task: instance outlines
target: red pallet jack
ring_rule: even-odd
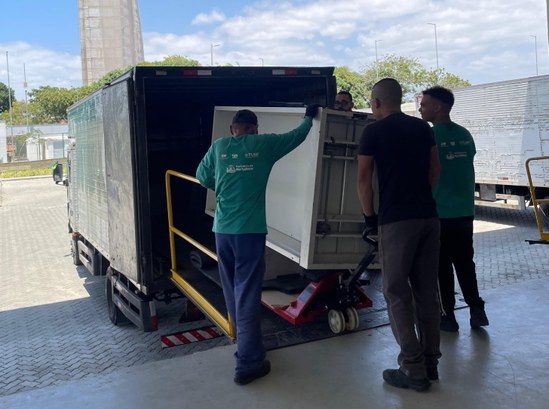
[[[376,256],[378,248],[377,240],[370,236],[364,238],[368,245],[368,251],[353,271],[329,271],[321,278],[312,280],[299,294],[294,300],[285,305],[262,298],[262,304],[293,325],[297,325],[311,322],[320,316],[327,313],[329,327],[333,333],[338,334],[346,330],[351,331],[358,329],[359,323],[358,309],[372,307],[372,301],[363,290],[359,283],[360,276],[372,262]]]

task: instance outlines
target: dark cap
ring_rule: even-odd
[[[245,109],[241,110],[237,111],[237,112],[233,118],[232,122],[233,124],[238,123],[245,123],[254,125],[258,125],[258,121],[257,117],[253,111]]]

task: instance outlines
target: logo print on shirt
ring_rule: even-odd
[[[258,158],[259,156],[259,152],[250,152],[245,154],[245,158],[249,159],[254,158]]]
[[[238,154],[232,154],[231,157],[233,159],[238,159]]]
[[[235,166],[231,165],[228,165],[226,169],[226,173],[235,173],[236,171],[236,170]]]

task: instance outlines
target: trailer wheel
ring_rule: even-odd
[[[105,286],[107,302],[108,312],[109,318],[114,325],[119,325],[127,321],[127,319],[116,305],[113,299],[113,285],[111,277],[112,277],[112,273],[109,268],[106,275]]]
[[[82,263],[79,257],[78,244],[78,237],[74,234],[71,239],[71,252],[73,260],[73,264],[77,266],[82,265]]]
[[[329,326],[331,330],[334,334],[338,334],[343,332],[346,328],[345,319],[344,315],[342,311],[331,309],[328,313],[328,320]]]
[[[344,310],[345,316],[346,326],[346,330],[351,331],[358,329],[359,325],[359,317],[356,308],[352,307],[349,307]]]

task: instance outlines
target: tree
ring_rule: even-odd
[[[37,108],[35,104],[29,103],[27,104],[23,101],[16,101],[12,103],[12,121],[13,125],[26,125],[27,121],[27,110],[28,108],[29,120],[29,124],[35,123],[36,112]],[[0,120],[4,120],[9,124],[10,119],[9,110],[0,113]]]
[[[166,56],[162,61],[148,62],[144,62],[137,64],[140,66],[194,66],[192,67],[200,66],[200,63],[196,60],[190,59],[186,57],[179,55]]]
[[[345,66],[341,67],[335,67],[334,73],[337,83],[337,92],[344,90],[350,92],[353,98],[354,107],[358,109],[364,108],[367,106],[367,102],[369,98],[369,91],[365,81],[365,78],[358,73],[351,71],[348,67]]]
[[[15,102],[14,91],[10,86],[8,95],[8,88],[4,83],[0,82],[0,113],[9,110],[9,99],[11,94],[11,100],[12,104]]]
[[[33,90],[29,94],[30,103],[36,104],[36,112],[35,123],[58,123],[67,120],[67,108],[83,96],[80,88],[63,88],[47,86],[43,86]]]
[[[447,72],[443,69],[433,70],[427,70],[417,59],[389,54],[384,59],[365,66],[362,71],[368,89],[371,89],[378,80],[387,77],[395,78],[401,84],[403,91],[403,101],[410,102],[414,100],[414,95],[420,92],[424,89],[436,85],[440,85],[449,88],[453,88],[471,85],[469,81],[462,79],[456,75]]]

